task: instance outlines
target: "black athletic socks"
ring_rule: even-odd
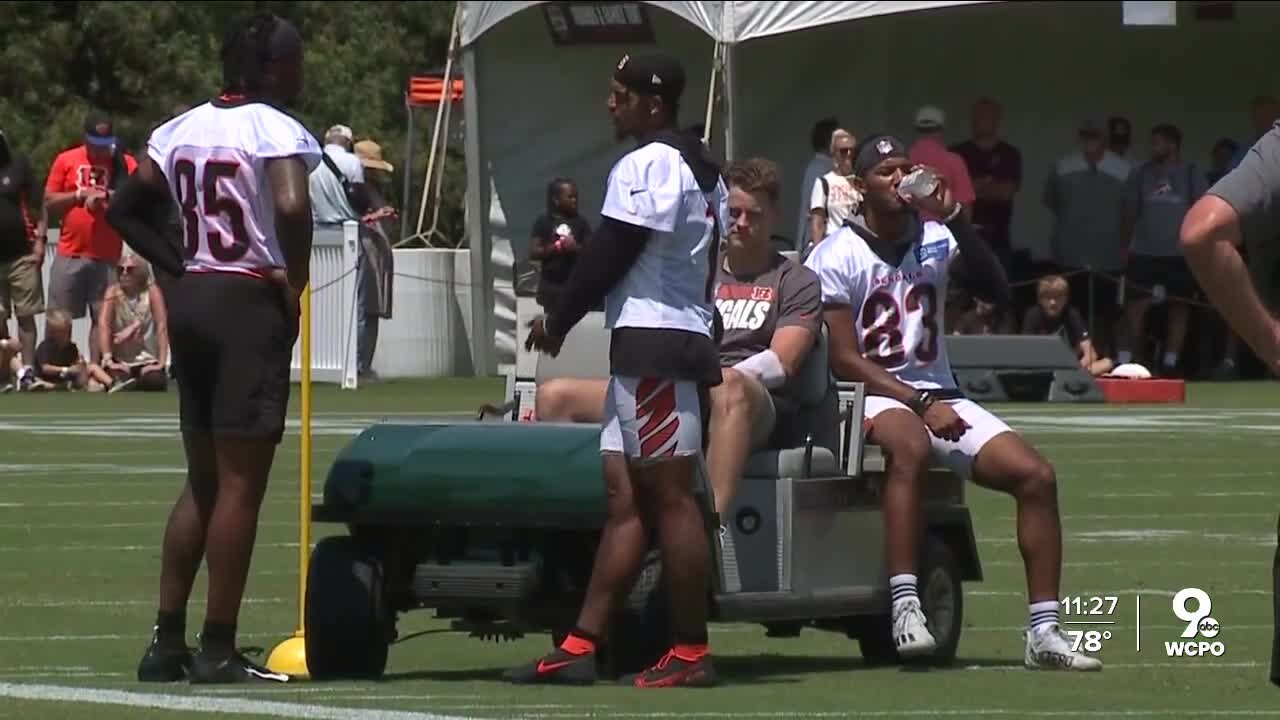
[[[232,655],[235,651],[235,645],[236,625],[232,624],[218,623],[206,621],[200,636],[200,649],[216,656]]]

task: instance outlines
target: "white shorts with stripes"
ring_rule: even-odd
[[[697,385],[693,382],[654,378],[613,376],[608,383],[601,437],[601,453],[624,453],[628,458],[641,461],[656,461],[699,453],[702,447],[702,420]]]

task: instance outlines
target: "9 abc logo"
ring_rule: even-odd
[[[1184,588],[1174,595],[1171,608],[1177,618],[1188,623],[1181,634],[1182,638],[1195,638],[1199,636],[1201,640],[1185,640],[1181,642],[1165,642],[1168,656],[1209,656],[1220,657],[1226,652],[1223,642],[1213,640],[1220,632],[1220,625],[1210,614],[1212,607],[1212,602],[1208,594],[1198,588]]]

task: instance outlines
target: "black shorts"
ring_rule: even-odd
[[[1126,296],[1131,299],[1151,297],[1153,288],[1159,285],[1164,287],[1165,296],[1172,299],[1193,300],[1200,289],[1183,256],[1154,256],[1134,255],[1130,259],[1126,277]]]
[[[168,300],[170,341],[179,390],[181,430],[269,440],[278,443],[282,440],[289,397],[293,334],[280,288],[264,280],[230,273],[187,273],[175,282]]]

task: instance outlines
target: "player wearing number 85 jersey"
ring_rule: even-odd
[[[302,87],[302,40],[292,25],[270,14],[237,19],[226,32],[222,49],[224,84],[221,96],[165,122],[150,136],[144,161],[111,208],[108,219],[141,254],[178,277],[169,287],[170,337],[178,376],[181,426],[188,465],[186,486],[172,511],[164,538],[159,605],[154,637],[137,670],[139,681],[169,681],[188,677],[194,684],[289,680],[245,659],[235,648],[236,625],[253,549],[258,515],[276,448],[282,437],[288,400],[290,358],[298,327],[298,295],[308,282],[312,227],[307,175],[320,163],[320,145],[302,125],[279,108],[295,100]],[[203,555],[208,563],[208,602],[198,653],[190,655],[185,640],[186,605]],[[168,238],[168,212],[176,204],[181,221],[181,248]]]
[[[1061,569],[1061,535],[1054,473],[1050,465],[999,419],[958,391],[946,354],[943,306],[950,263],[963,256],[974,294],[1001,305],[1009,301],[1009,286],[997,259],[968,223],[943,180],[928,196],[898,191],[904,176],[913,169],[904,145],[898,138],[882,135],[867,138],[854,150],[854,186],[866,198],[858,216],[817,247],[806,263],[819,277],[825,318],[830,334],[830,364],[839,379],[864,383],[868,390],[865,413],[871,424],[870,437],[885,450],[888,460],[883,506],[895,642],[900,656],[929,655],[936,647],[916,591],[917,550],[921,536],[921,487],[931,462],[943,462],[980,485],[1012,494],[1017,504],[1018,543],[1027,568],[1030,622],[1025,642],[1024,663],[1030,668],[1100,670],[1101,661],[1073,650],[1059,624],[1057,610]],[[920,211],[946,221],[922,221]]]

